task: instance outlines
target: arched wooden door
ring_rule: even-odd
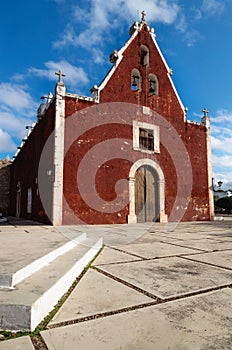
[[[139,168],[136,172],[135,177],[135,212],[137,216],[137,222],[153,222],[158,221],[159,217],[160,209],[159,196],[158,175],[152,167],[148,165],[144,165]]]

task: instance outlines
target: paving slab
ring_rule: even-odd
[[[0,232],[1,253],[0,256],[0,275],[10,275],[33,262],[43,256],[60,247],[71,240],[55,230],[48,231],[45,229],[38,230],[36,225],[34,230],[19,230],[17,233],[14,228],[7,232]],[[7,249],[2,249],[2,247],[7,247]],[[74,239],[74,234],[71,234]]]
[[[231,232],[227,232],[223,231],[225,232],[221,232],[221,234],[218,234],[214,236],[214,239],[216,239],[220,241],[221,240],[225,241],[224,242],[228,241],[226,242],[232,242],[232,230]]]
[[[144,236],[138,238],[136,241],[141,242],[139,241],[149,240],[149,236],[152,238],[156,239],[156,238],[163,241],[170,240],[170,241],[178,239],[181,240],[191,239],[192,240],[202,238],[206,238],[215,239],[226,236],[232,239],[232,221],[227,222],[222,224],[221,223],[195,222],[184,223],[166,224],[170,226],[163,226],[158,223],[154,223]],[[173,230],[168,230],[168,227],[173,228]]]
[[[122,245],[127,244],[133,242],[138,238],[142,236],[152,227],[153,223],[139,223],[137,224],[131,224],[127,225],[123,224],[111,225],[90,225],[68,226],[62,226],[56,227],[60,232],[68,237],[69,237],[69,233],[73,231],[78,232],[86,232],[89,237],[93,236],[97,238],[103,237],[105,245],[114,246]]]
[[[155,301],[153,299],[148,297],[139,292],[120,283],[94,270],[90,269],[78,284],[64,304],[59,310],[50,323],[53,324],[64,322],[102,313],[130,307]]]
[[[29,336],[23,336],[25,337],[16,338],[11,340],[1,341],[0,344],[0,350],[35,350],[34,346],[33,345]]]
[[[87,265],[91,262],[102,247],[102,241],[98,240],[90,250],[89,245],[80,244],[64,254],[60,256],[21,282],[13,289],[0,289],[0,324],[3,329],[12,330],[24,330],[28,331],[33,330],[54,307],[59,300],[68,290],[76,279]]]
[[[225,270],[212,266],[176,257],[162,259],[134,262],[123,264],[108,265],[100,266],[99,269],[107,272],[114,276],[115,276],[152,294],[161,298],[175,297],[177,296],[225,285],[232,283],[232,271]]]
[[[232,346],[231,324],[232,316],[232,289],[226,289],[215,292],[158,305],[153,306],[121,314],[114,315],[77,324],[48,330],[41,333],[49,350],[62,350],[66,349],[73,350],[110,350],[128,349],[140,350],[231,350]]]
[[[204,239],[192,240],[188,240],[186,236],[184,243],[182,240],[175,241],[175,244],[187,247],[194,249],[194,248],[203,250],[208,251],[220,250],[231,249],[232,251],[232,240],[231,242],[220,240]]]
[[[232,250],[227,250],[229,251],[217,251],[209,253],[204,253],[197,255],[188,256],[187,258],[196,260],[198,261],[216,265],[217,266],[223,267],[227,268],[232,269]]]
[[[175,243],[176,240],[183,240],[183,242],[186,238],[186,236],[191,239],[199,239],[199,236],[195,234],[188,234],[188,236],[184,233],[180,234],[174,233],[176,234],[166,233],[162,233],[154,231],[148,232],[147,232],[142,236],[135,240],[133,243],[146,243],[158,241],[161,242],[166,242]]]
[[[119,251],[105,246],[100,255],[95,259],[94,264],[95,265],[109,264],[123,262],[127,262],[132,261],[141,260],[141,259],[132,255],[122,252]]]
[[[197,253],[200,251],[196,249],[187,248],[171,244],[167,243],[169,242],[164,243],[156,241],[155,242],[143,243],[135,244],[120,246],[118,247],[128,253],[135,254],[143,258],[154,258],[171,256]]]

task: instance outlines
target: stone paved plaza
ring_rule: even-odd
[[[54,228],[47,226],[34,226],[29,222],[16,222],[0,226],[0,240],[4,238],[4,246],[8,245],[6,231],[13,246],[14,236],[17,243],[17,234],[27,231],[29,236],[41,229],[51,235],[54,229],[67,239],[74,237],[76,233],[86,232],[88,236],[97,238],[103,236],[105,246],[83,275],[72,292],[54,316],[40,333],[42,338],[34,337],[29,335],[0,342],[0,350],[80,350],[117,350],[121,349],[142,350],[219,350],[232,349],[232,217],[224,217],[225,221],[180,223],[175,225],[153,224],[90,226],[67,226]],[[5,260],[7,255],[4,251]]]

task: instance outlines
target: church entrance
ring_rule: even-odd
[[[128,223],[147,222],[153,222],[158,221],[164,223],[166,223],[168,220],[167,216],[165,212],[165,180],[163,172],[159,165],[151,159],[140,159],[135,162],[132,166],[129,173],[129,208]]]
[[[160,207],[159,184],[159,177],[157,173],[154,168],[149,165],[143,165],[136,170],[135,177],[135,213],[137,217],[137,222],[153,222],[158,221],[160,212]]]

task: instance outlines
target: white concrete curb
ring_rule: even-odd
[[[48,290],[32,305],[31,310],[31,331],[35,329],[36,327],[43,319],[54,307],[62,296],[66,293],[72,284],[75,280],[89,263],[96,255],[103,245],[103,239],[101,238],[91,247],[83,257],[79,259],[71,269],[64,275]]]
[[[58,257],[66,253],[75,247],[86,239],[86,233],[83,233],[75,238],[69,242],[51,252],[44,256],[36,260],[30,264],[19,270],[15,273],[13,274],[11,284],[9,287],[10,289],[28,277],[53,261]],[[4,286],[5,289],[9,286]]]

